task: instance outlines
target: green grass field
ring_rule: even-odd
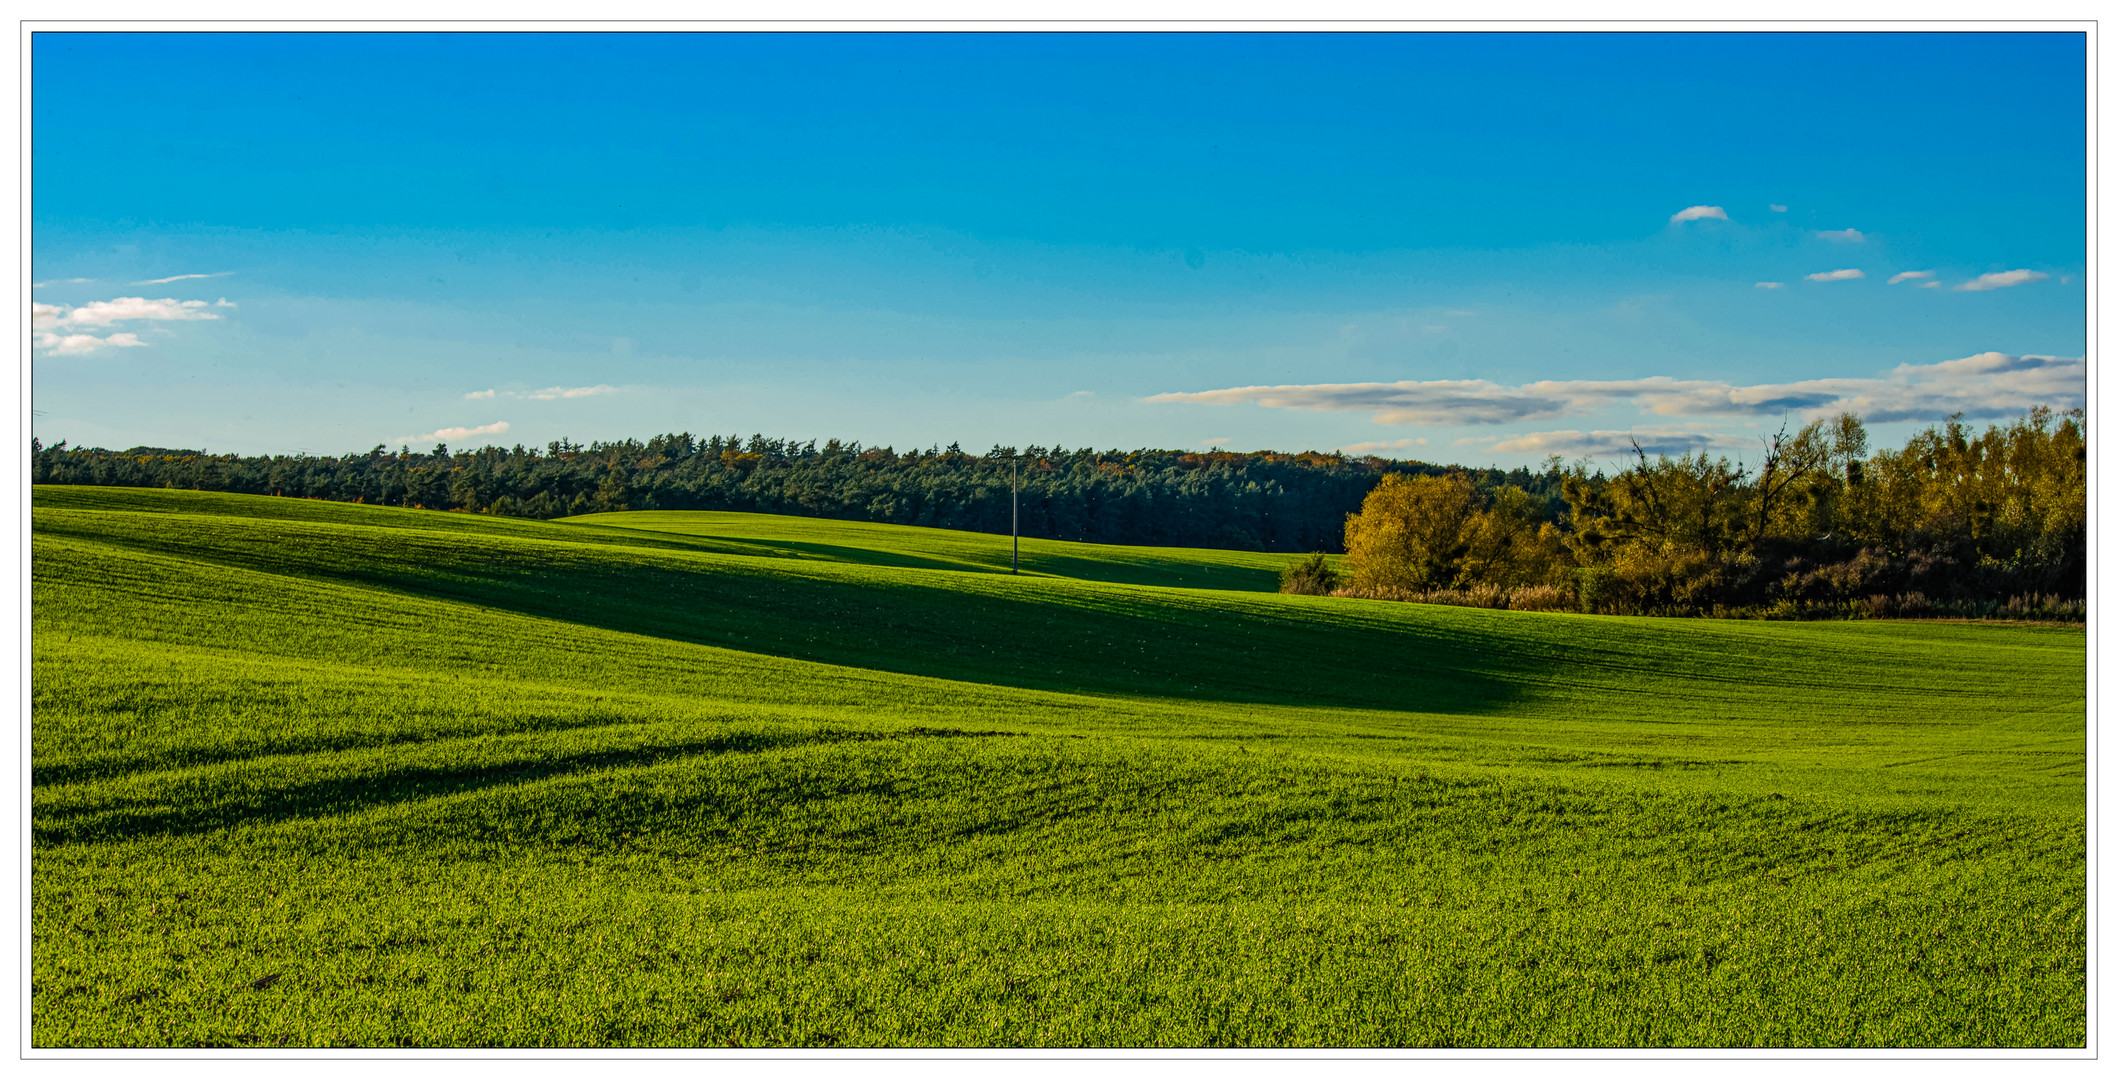
[[[748,514],[632,512],[550,523],[174,490],[37,488],[33,532],[32,1042],[39,1046],[2082,1046],[2086,1039],[2085,642],[2079,627],[1658,620],[1501,612],[1276,594],[1277,555],[1025,541],[1018,578],[1004,537]]]

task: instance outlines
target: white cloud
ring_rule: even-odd
[[[143,347],[149,344],[138,339],[137,335],[132,333],[119,333],[100,338],[90,334],[61,334],[53,332],[46,332],[36,335],[34,346],[56,355],[78,355],[96,351],[106,347]]]
[[[1894,285],[1905,281],[1921,279],[1929,279],[1935,277],[1935,272],[1930,270],[1908,271],[1898,273],[1892,276],[1887,280],[1887,284]]]
[[[61,308],[57,320],[68,325],[87,326],[106,326],[116,322],[135,320],[213,320],[222,317],[206,310],[207,302],[197,300],[179,301],[172,298],[150,299],[138,297],[121,297],[107,301],[95,301],[72,308]]]
[[[1865,242],[1866,236],[1853,227],[1848,229],[1819,231],[1817,235],[1823,239],[1834,242]]]
[[[605,384],[572,388],[557,386],[527,391],[498,391],[492,388],[466,393],[464,400],[484,400],[502,397],[517,400],[547,401],[598,396],[616,392],[618,388]]]
[[[93,283],[94,279],[78,277],[33,283],[32,288],[40,288],[58,284],[78,284]]]
[[[2068,409],[2085,402],[2085,360],[1989,353],[1930,365],[1903,365],[1881,378],[1830,378],[1771,384],[1741,385],[1719,380],[1680,380],[1662,376],[1610,381],[1552,380],[1509,386],[1485,380],[1445,380],[1374,383],[1258,386],[1154,395],[1143,400],[1155,403],[1241,404],[1309,410],[1367,412],[1377,424],[1452,427],[1492,425],[1588,413],[1627,404],[1653,416],[1773,416],[1793,412],[1810,419],[1850,410],[1876,422],[1941,418],[1958,411],[1975,418],[2013,416],[2039,404]]]
[[[1787,205],[1779,204],[1769,204],[1769,208],[1772,212],[1779,213],[1785,213],[1788,209]]]
[[[226,298],[222,297],[215,302],[213,306],[217,308],[236,308],[238,305],[230,301]]]
[[[1806,276],[1807,280],[1821,282],[1862,279],[1866,277],[1864,272],[1858,269],[1840,269],[1831,271],[1810,274]]]
[[[1957,291],[1985,291],[1993,289],[2009,287],[2029,282],[2047,279],[2048,274],[2024,269],[2015,269],[2010,271],[1982,274],[1978,278],[1955,287]]]
[[[1771,281],[1761,281],[1754,284],[1754,288],[1772,290],[1784,288],[1783,282]]]
[[[1494,452],[1509,453],[1558,454],[1568,457],[1587,455],[1631,454],[1636,441],[1640,449],[1650,455],[1682,455],[1713,448],[1727,449],[1748,445],[1746,441],[1707,431],[1651,427],[1643,427],[1625,431],[1601,430],[1586,432],[1571,430],[1527,433],[1494,443],[1490,448]]]
[[[1919,287],[1929,289],[1942,288],[1943,282],[1930,280],[1923,282]]]
[[[147,285],[164,284],[178,281],[214,278],[233,275],[233,271],[222,272],[185,274],[130,283],[136,285]]]
[[[1082,399],[1094,397],[1095,392],[1087,390],[1077,390],[1065,395],[1065,399]]]
[[[1674,224],[1707,218],[1725,220],[1729,219],[1726,213],[1720,206],[1696,205],[1679,211],[1670,217],[1670,223]]]
[[[1461,424],[1497,424],[1541,415],[1557,415],[1567,407],[1565,399],[1533,393],[1528,387],[1509,388],[1484,380],[1438,380],[1418,382],[1257,386],[1188,393],[1164,393],[1143,399],[1151,403],[1180,402],[1216,404],[1252,403],[1266,407],[1320,410],[1373,411],[1382,424],[1420,423],[1446,427]]]
[[[206,301],[179,301],[172,298],[152,299],[137,297],[121,297],[106,301],[94,301],[77,307],[32,302],[31,323],[34,348],[60,355],[81,354],[105,347],[135,347],[147,345],[134,332],[116,333],[103,338],[87,333],[66,333],[81,328],[107,328],[116,323],[138,320],[163,321],[219,320],[221,316],[205,309]],[[233,303],[223,300],[216,306],[233,308]]]
[[[1366,441],[1353,443],[1336,448],[1343,453],[1361,455],[1370,454],[1386,450],[1404,450],[1427,445],[1428,440],[1423,437],[1382,441]]]
[[[545,400],[568,399],[603,395],[615,392],[616,388],[605,383],[593,386],[568,388],[556,386],[534,391],[514,393],[510,395],[531,400]]]
[[[403,436],[389,441],[403,445],[436,441],[440,442],[459,441],[480,436],[505,434],[510,428],[510,424],[504,420],[475,427],[448,427],[424,434]]]

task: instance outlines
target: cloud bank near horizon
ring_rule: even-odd
[[[1496,442],[1485,448],[1494,452],[1554,454],[1569,458],[1631,453],[1636,445],[1645,454],[1679,456],[1712,449],[1729,449],[1747,445],[1746,441],[1711,432],[1679,428],[1648,426],[1623,431],[1609,430],[1580,431],[1568,430],[1528,433]],[[1460,441],[1459,445],[1468,445],[1469,441]]]
[[[390,441],[405,445],[417,443],[460,441],[481,436],[504,434],[510,430],[511,424],[505,420],[473,427],[467,426],[445,427],[425,434],[401,436]]]
[[[1939,420],[1957,412],[1975,420],[2017,415],[2039,404],[2063,410],[2086,403],[2086,358],[1986,353],[1924,365],[1903,364],[1880,377],[1818,379],[1744,385],[1718,380],[1683,380],[1661,376],[1622,380],[1546,380],[1511,386],[1481,379],[1261,386],[1156,394],[1143,399],[1146,403],[1247,404],[1270,408],[1371,413],[1374,422],[1388,426],[1474,427],[1580,415],[1627,404],[1658,417],[1761,417],[1793,412],[1806,420],[1852,411],[1872,423]]]

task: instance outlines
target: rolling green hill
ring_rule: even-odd
[[[725,512],[604,514],[552,523],[176,490],[37,488],[33,540],[32,1040],[38,1045],[1708,1045],[2080,1046],[2086,1039],[2085,646],[2080,628],[1883,622],[1789,624],[1512,613],[1275,594],[1280,555],[1024,541],[1022,576],[1007,575],[1007,537]]]

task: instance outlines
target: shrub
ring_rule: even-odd
[[[1280,592],[1307,595],[1329,595],[1338,587],[1339,575],[1323,553],[1316,553],[1303,560],[1288,565],[1282,570]]]

